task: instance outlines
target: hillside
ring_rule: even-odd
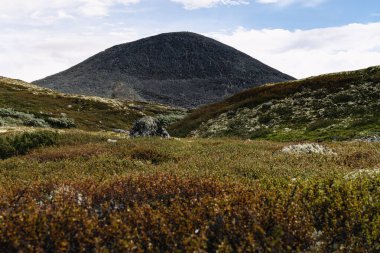
[[[156,102],[176,106],[190,108],[219,101],[244,89],[270,82],[278,82],[295,79],[260,62],[237,50],[212,39],[194,33],[184,32],[177,32],[158,35],[133,42],[115,46],[104,51],[65,71],[34,82],[38,85],[63,92],[69,93],[125,99]]]
[[[262,138],[278,140],[333,140],[348,139],[380,133],[380,66],[362,70],[324,75],[301,80],[267,85],[250,89],[237,94],[221,102],[199,108],[170,128],[173,134],[180,136],[194,135],[204,137],[227,136],[236,136],[244,138]]]
[[[110,99],[75,95],[69,95],[57,92],[18,80],[0,77],[0,127],[15,127],[19,126],[34,127],[42,127],[44,128],[54,126],[65,128],[74,128],[93,131],[117,129],[129,129],[135,120],[145,115],[163,115],[182,114],[183,110],[174,109],[163,105],[139,102],[126,101],[122,102],[114,99]]]

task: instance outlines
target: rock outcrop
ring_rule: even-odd
[[[334,151],[327,147],[314,143],[306,143],[304,144],[300,144],[292,145],[284,147],[281,151],[284,153],[291,154],[311,154],[330,155],[337,155]]]
[[[135,122],[130,134],[131,137],[157,137],[170,138],[169,134],[160,121],[153,117],[149,116],[145,116]]]

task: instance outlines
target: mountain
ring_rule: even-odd
[[[44,128],[53,126],[59,128],[69,128],[73,127],[77,129],[93,131],[120,129],[130,129],[134,121],[146,115],[164,117],[164,115],[173,118],[184,113],[182,110],[174,109],[164,105],[141,102],[126,102],[106,98],[71,95],[60,93],[28,83],[18,80],[2,77],[0,77],[0,127],[2,127],[2,131],[7,128],[12,129],[20,127],[40,127]]]
[[[62,92],[134,100],[156,102],[180,107],[191,108],[221,100],[244,89],[267,83],[278,82],[295,79],[264,64],[233,48],[212,39],[191,32],[176,32],[163,34],[112,47],[65,71],[34,82],[36,84]]]
[[[380,65],[366,69],[350,72],[344,72],[318,76],[300,80],[260,86],[239,93],[221,102],[205,106],[195,110],[181,121],[173,125],[170,130],[173,135],[182,136],[192,135],[206,137],[235,136],[245,138],[262,138],[276,140],[343,140],[380,134]]]

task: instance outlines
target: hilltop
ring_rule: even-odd
[[[235,49],[210,38],[198,34],[187,32],[177,32],[157,35],[136,41],[115,46],[95,55],[81,63],[69,69],[41,80],[34,81],[38,85],[67,93],[78,94],[161,103],[180,107],[191,108],[221,100],[244,89],[271,82],[278,82],[295,79],[280,72]]]
[[[84,130],[95,131],[117,129],[129,129],[132,125],[134,121],[146,115],[175,115],[185,113],[181,110],[175,109],[164,105],[140,102],[124,101],[120,101],[113,99],[76,95],[70,95],[57,92],[18,80],[2,77],[0,77],[0,127],[15,127],[19,126],[34,127],[41,127],[46,128],[52,125],[67,128],[73,127]]]
[[[261,138],[277,140],[342,140],[380,133],[380,66],[361,70],[323,75],[300,80],[267,85],[253,88],[237,94],[221,102],[201,107],[173,126],[171,130],[173,134],[180,136],[193,135],[203,137],[235,136],[245,138]]]

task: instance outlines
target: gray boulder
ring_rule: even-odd
[[[135,122],[130,134],[131,137],[157,137],[170,138],[170,135],[159,120],[153,117],[149,116],[144,116],[146,117],[141,118]]]

